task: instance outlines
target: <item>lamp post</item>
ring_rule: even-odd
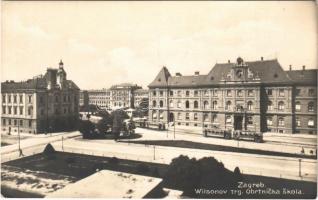
[[[24,155],[21,148],[20,141],[20,128],[19,130],[20,125],[20,121],[18,118],[18,145],[19,157],[24,156]]]

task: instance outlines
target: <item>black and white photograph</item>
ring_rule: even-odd
[[[317,195],[317,94],[318,38],[317,3],[313,1],[48,1],[25,1],[3,0],[1,7],[1,198],[64,198],[201,199],[315,199]]]

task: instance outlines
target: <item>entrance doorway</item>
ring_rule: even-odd
[[[241,115],[237,115],[235,116],[234,117],[234,130],[242,130],[243,128],[243,116]]]
[[[174,122],[174,113],[170,113],[169,116],[169,122]]]

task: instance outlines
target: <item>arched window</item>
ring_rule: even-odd
[[[159,114],[159,119],[163,119],[163,111],[160,111]]]
[[[242,97],[243,95],[243,91],[242,90],[238,90],[237,93],[237,94],[238,97]]]
[[[229,115],[227,115],[226,118],[226,124],[231,124],[232,122],[232,117]]]
[[[198,114],[196,113],[194,113],[194,119],[195,121],[198,120]]]
[[[314,126],[314,121],[311,117],[308,121],[308,127],[313,128]]]
[[[272,126],[273,125],[273,121],[271,116],[268,116],[267,119],[267,126]]]
[[[186,96],[188,97],[190,93],[189,91],[186,91]]]
[[[152,103],[153,107],[156,107],[156,102],[155,99]]]
[[[314,103],[313,102],[309,102],[308,105],[308,112],[314,112]]]
[[[208,121],[209,119],[208,114],[206,113],[204,113],[203,118],[204,121]]]
[[[178,101],[177,103],[177,107],[180,108],[181,108],[181,101]]]
[[[157,112],[155,111],[153,111],[152,116],[153,119],[157,119]]]
[[[162,106],[163,108],[163,101],[161,99],[159,103],[161,108]]]
[[[174,107],[173,100],[170,100],[169,103],[170,107],[173,108]]]
[[[284,104],[283,100],[282,102],[281,100],[278,104],[278,110],[283,111],[285,107]]]
[[[187,108],[191,107],[189,106],[189,102],[188,99],[185,103],[186,108]]]
[[[253,102],[252,101],[248,101],[247,105],[247,109],[248,111],[252,111],[253,109]]]
[[[212,118],[212,122],[215,123],[217,122],[217,115],[213,115]]]
[[[182,120],[182,116],[181,113],[178,113],[177,118],[178,120]]]
[[[295,109],[296,111],[300,111],[301,109],[301,104],[298,100],[295,104]]]
[[[295,121],[296,123],[296,127],[300,127],[301,126],[301,122],[299,117],[297,117]]]
[[[247,123],[248,125],[252,125],[253,123],[253,117],[252,116],[248,116],[247,119]]]
[[[227,101],[226,103],[225,110],[231,110],[231,101]]]
[[[272,101],[268,101],[267,106],[268,111],[269,110],[273,110],[273,105]]]
[[[212,104],[212,108],[213,110],[217,110],[217,101],[213,101]]]
[[[278,126],[284,126],[285,125],[284,120],[284,118],[283,117],[279,117],[278,120]]]
[[[204,107],[204,109],[208,109],[209,105],[208,101],[204,101],[203,105]]]
[[[198,101],[194,101],[194,108],[198,108]]]

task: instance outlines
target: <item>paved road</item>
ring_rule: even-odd
[[[62,135],[65,140],[69,138],[78,137],[81,135],[78,131],[73,131],[75,132],[67,132],[50,136],[51,135],[42,135],[39,137],[30,137],[21,141],[20,145],[24,156],[31,155],[37,153],[42,152],[45,146],[49,143],[57,142],[57,143],[61,144],[62,137]],[[11,160],[19,158],[19,153],[18,148],[19,150],[18,144],[14,144],[10,145],[1,147],[0,151],[1,153],[1,163]]]
[[[201,150],[173,147],[151,146],[123,143],[117,143],[111,140],[86,140],[77,138],[75,139],[70,139],[64,142],[64,151],[84,154],[104,156],[115,156],[119,158],[134,160],[138,160],[150,162],[155,162],[169,164],[173,158],[177,157],[180,155],[187,155],[191,157],[201,158],[207,156],[213,156],[224,164],[226,168],[233,170],[237,166],[244,172],[242,173],[268,176],[273,177],[280,177],[290,179],[301,180],[316,181],[316,160],[308,159],[301,159],[301,177],[299,177],[299,159],[274,156],[269,156],[240,153],[224,152],[205,150]],[[56,149],[61,148],[59,144],[58,146],[54,146]]]
[[[284,140],[283,139],[284,143],[280,142],[274,142],[256,143],[251,141],[247,141],[227,140],[222,138],[208,137],[204,137],[200,135],[193,135],[177,132],[174,135],[174,132],[170,130],[168,131],[158,131],[147,129],[137,128],[135,132],[142,135],[142,137],[133,140],[183,140],[195,142],[202,143],[212,144],[225,146],[238,147],[250,149],[256,149],[268,151],[281,152],[287,153],[300,154],[303,146],[306,154],[310,155],[310,151],[316,152],[316,143],[310,143],[309,145],[305,145],[294,144],[293,142],[289,142],[289,140]]]

